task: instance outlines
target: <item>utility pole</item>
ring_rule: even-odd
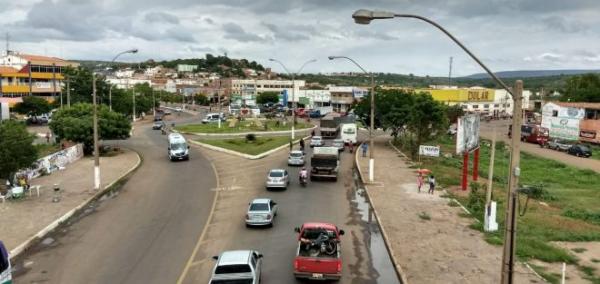
[[[448,83],[448,87],[452,86],[451,85],[451,81],[452,69],[453,61],[453,57],[450,57],[449,60],[449,68]]]
[[[370,108],[370,113],[369,142],[370,146],[369,153],[369,181],[372,182],[374,181],[374,137],[373,139],[375,128],[374,120],[375,112],[375,90],[374,75],[371,71],[370,75],[371,79],[371,85]]]
[[[97,111],[96,88],[96,77],[94,73],[93,76],[93,124],[94,156],[94,190],[96,191],[100,189],[100,171],[99,156],[98,133],[98,124]]]
[[[67,105],[68,107],[72,106],[70,104],[70,80],[71,79],[67,78]]]
[[[484,213],[484,231],[489,232],[494,232],[498,230],[498,225],[496,221],[496,202],[491,201],[492,194],[493,176],[495,156],[496,140],[496,130],[497,129],[493,128],[491,149],[491,153],[490,160],[488,176],[488,184],[486,194],[486,209]]]
[[[153,116],[157,115],[156,114],[155,110],[156,112],[155,96],[155,92],[153,88],[152,89],[152,95],[153,103],[152,107],[153,111]]]
[[[132,92],[133,109],[133,122],[137,121],[136,120],[136,112],[135,99],[136,93],[134,92],[136,91]]]
[[[219,79],[219,87],[217,91],[218,99],[218,113],[219,117],[218,122],[218,127],[220,130],[221,126],[221,93],[221,79]],[[230,100],[230,105],[231,103],[231,98]]]
[[[509,181],[507,195],[507,202],[505,224],[505,230],[504,245],[502,267],[501,284],[514,284],[514,266],[515,260],[516,238],[518,203],[518,184],[520,173],[520,144],[522,116],[522,100],[523,82],[517,79],[513,92],[513,117],[512,126],[511,149]]]

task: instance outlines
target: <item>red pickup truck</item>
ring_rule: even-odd
[[[294,274],[296,278],[302,278],[316,280],[340,280],[342,273],[341,246],[339,237],[345,233],[333,224],[327,223],[306,223],[301,226],[294,229],[298,233],[298,246],[294,263]]]

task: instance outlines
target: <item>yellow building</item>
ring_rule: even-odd
[[[449,88],[447,89],[415,89],[415,92],[426,92],[430,93],[435,100],[449,103],[453,104],[464,103],[472,103],[493,102],[495,99],[495,90],[491,89],[481,88]]]
[[[8,54],[0,58],[0,101],[7,102],[12,105],[21,101],[21,97],[31,95],[44,97],[51,101],[60,96],[62,83],[64,79],[63,70],[66,66],[76,67],[80,64],[53,57],[23,54],[13,52],[9,52]]]

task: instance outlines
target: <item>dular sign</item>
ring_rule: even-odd
[[[457,154],[462,154],[470,152],[476,149],[479,145],[480,116],[475,114],[469,114],[471,115],[466,115],[458,119],[456,141],[456,150]]]
[[[439,157],[440,153],[440,147],[438,146],[432,146],[420,145],[419,150],[419,155],[424,156]]]

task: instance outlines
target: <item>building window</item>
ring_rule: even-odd
[[[553,110],[552,112],[552,116],[555,117],[559,116],[558,115],[558,110]]]
[[[499,108],[499,104],[494,104],[494,108]]]
[[[479,105],[472,105],[473,110],[474,109],[478,109],[479,107]]]
[[[486,109],[490,108],[489,107],[489,104],[485,104],[482,106]]]

